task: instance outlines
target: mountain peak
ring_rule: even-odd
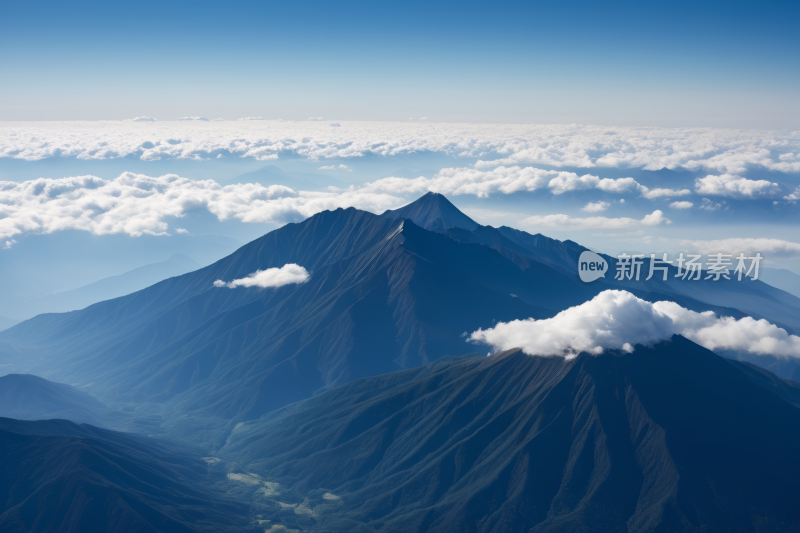
[[[398,218],[405,218],[411,220],[417,225],[425,229],[435,231],[442,231],[454,227],[460,227],[471,231],[476,229],[479,225],[453,205],[444,195],[433,192],[429,192],[417,200],[399,209],[386,211],[382,216],[393,219]]]

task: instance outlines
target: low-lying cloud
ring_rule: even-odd
[[[698,313],[684,308],[673,302],[647,302],[626,291],[606,290],[589,301],[561,312],[553,318],[541,320],[530,319],[501,323],[487,330],[480,329],[470,334],[470,341],[489,345],[498,350],[520,348],[529,355],[571,357],[583,352],[598,355],[610,350],[633,351],[635,345],[650,346],[679,334],[711,350],[720,349],[787,358],[800,356],[800,337],[792,335],[765,320],[758,320],[748,317],[737,320],[731,317],[718,318],[712,311]]]
[[[786,173],[800,173],[800,134],[769,131],[696,128],[616,128],[612,136],[601,126],[565,125],[453,124],[409,122],[339,122],[342,127],[333,128],[319,117],[299,122],[270,120],[210,121],[204,117],[184,117],[176,121],[142,123],[126,121],[70,122],[9,122],[0,124],[0,157],[35,160],[51,157],[76,157],[80,159],[98,159],[137,157],[146,160],[173,158],[186,159],[207,159],[219,157],[249,157],[261,160],[273,159],[282,154],[298,155],[314,160],[360,157],[368,154],[395,155],[425,151],[443,153],[457,157],[482,158],[474,168],[488,170],[501,166],[545,165],[550,167],[597,168],[682,169],[740,175],[755,167]],[[167,139],[184,138],[182,145],[170,145]]]
[[[279,268],[271,268],[264,270],[258,270],[244,278],[238,279],[228,282],[220,280],[215,281],[213,285],[218,288],[225,287],[233,289],[237,287],[248,287],[275,288],[290,284],[298,284],[306,282],[311,276],[303,266],[291,263]]]

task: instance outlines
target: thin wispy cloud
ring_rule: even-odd
[[[538,215],[525,218],[520,221],[521,226],[529,228],[545,228],[553,230],[609,229],[619,229],[635,227],[642,225],[651,226],[667,225],[673,222],[664,216],[661,210],[656,210],[640,219],[636,219],[625,217],[614,218],[600,217],[573,217],[566,214]]]

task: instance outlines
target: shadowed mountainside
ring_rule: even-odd
[[[794,527],[800,517],[800,490],[795,481],[800,473],[800,410],[741,370],[742,363],[728,361],[679,336],[650,349],[639,346],[633,354],[581,355],[572,360],[528,356],[516,349],[487,357],[450,357],[420,368],[359,380],[239,426],[221,453],[265,479],[310,495],[308,506],[321,505],[313,526],[329,531],[456,532],[524,531],[547,532],[606,531],[786,531]],[[342,501],[339,511],[326,513],[321,493],[334,494]]]
[[[208,469],[205,462],[191,453],[150,440],[60,420],[30,422],[0,418],[0,454],[4,459],[0,466],[0,530],[11,532],[93,533],[98,532],[147,532],[262,531],[250,529],[247,506],[224,499],[209,491]]]

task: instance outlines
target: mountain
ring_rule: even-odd
[[[198,269],[202,266],[184,254],[174,254],[168,259],[161,262],[145,265],[119,275],[106,278],[73,290],[61,292],[27,302],[26,308],[30,316],[43,313],[58,313],[81,309],[98,302],[115,298],[129,294],[145,288],[167,278],[178,276]]]
[[[645,280],[649,273],[650,259],[644,259],[639,280],[616,280],[617,258],[604,256],[609,265],[608,275],[594,283],[607,289],[627,290],[642,298],[650,300],[671,299],[692,310],[713,310],[721,315],[738,317],[748,315],[758,319],[764,318],[793,334],[800,334],[800,298],[761,281],[712,280],[686,281],[676,278],[677,270],[675,266],[669,267],[668,280],[664,281],[657,275],[650,280]],[[396,211],[389,211],[383,215],[394,218],[401,215],[428,230],[442,233],[459,241],[487,245],[525,270],[531,260],[559,271],[578,283],[577,260],[581,253],[589,249],[570,240],[561,241],[538,234],[534,235],[505,226],[498,228],[478,225],[455,208],[443,195],[428,193],[417,201]]]
[[[790,321],[800,308],[759,289],[758,283],[727,290],[728,285],[700,284],[690,287],[697,295],[680,293],[668,282],[582,283],[568,266],[579,244],[514,233],[477,225],[472,232],[467,227],[471,221],[441,195],[429,194],[407,207],[378,216],[351,208],[322,212],[300,223],[286,225],[238,249],[235,253],[205,268],[165,280],[143,290],[71,313],[40,315],[0,333],[0,343],[41,355],[43,363],[24,370],[56,381],[81,385],[104,401],[163,404],[165,416],[248,420],[357,378],[423,365],[446,355],[458,355],[475,350],[464,333],[491,326],[498,321],[550,317],[609,288],[623,288],[648,301],[670,300],[695,311],[711,310],[723,316],[739,316],[749,311],[725,304],[728,300],[754,306]],[[311,272],[308,282],[271,289],[214,287],[215,280],[231,281],[268,268],[280,267],[294,262]],[[424,223],[442,231],[430,231],[418,225]]]
[[[60,420],[32,422],[0,418],[0,454],[4,459],[0,466],[0,530],[12,532],[73,532],[77,533],[114,532],[179,532],[264,531],[249,526],[249,507],[220,496],[213,487],[207,464],[194,453],[156,441]]]
[[[417,225],[425,229],[435,231],[448,229],[456,227],[474,231],[479,225],[460,211],[448,200],[441,194],[430,192],[414,202],[396,210],[388,210],[382,216],[391,219],[407,219],[412,221]]]
[[[381,376],[361,379],[238,426],[220,453],[271,485],[305,494],[304,507],[314,514],[310,530],[395,532],[514,531],[557,532],[606,531],[666,532],[691,531],[787,531],[796,526],[800,508],[800,488],[795,481],[800,473],[800,410],[734,364],[677,335],[649,349],[638,345],[632,354],[581,355],[573,359],[528,356],[517,349],[493,355],[446,358],[425,366]]]
[[[106,407],[92,396],[69,385],[52,382],[37,376],[22,374],[10,374],[0,378],[0,416],[11,418],[28,418],[43,414],[50,414],[72,410],[91,410]]]
[[[782,290],[795,296],[800,298],[800,275],[786,269],[766,268],[761,270],[759,278],[764,282],[772,286]]]

